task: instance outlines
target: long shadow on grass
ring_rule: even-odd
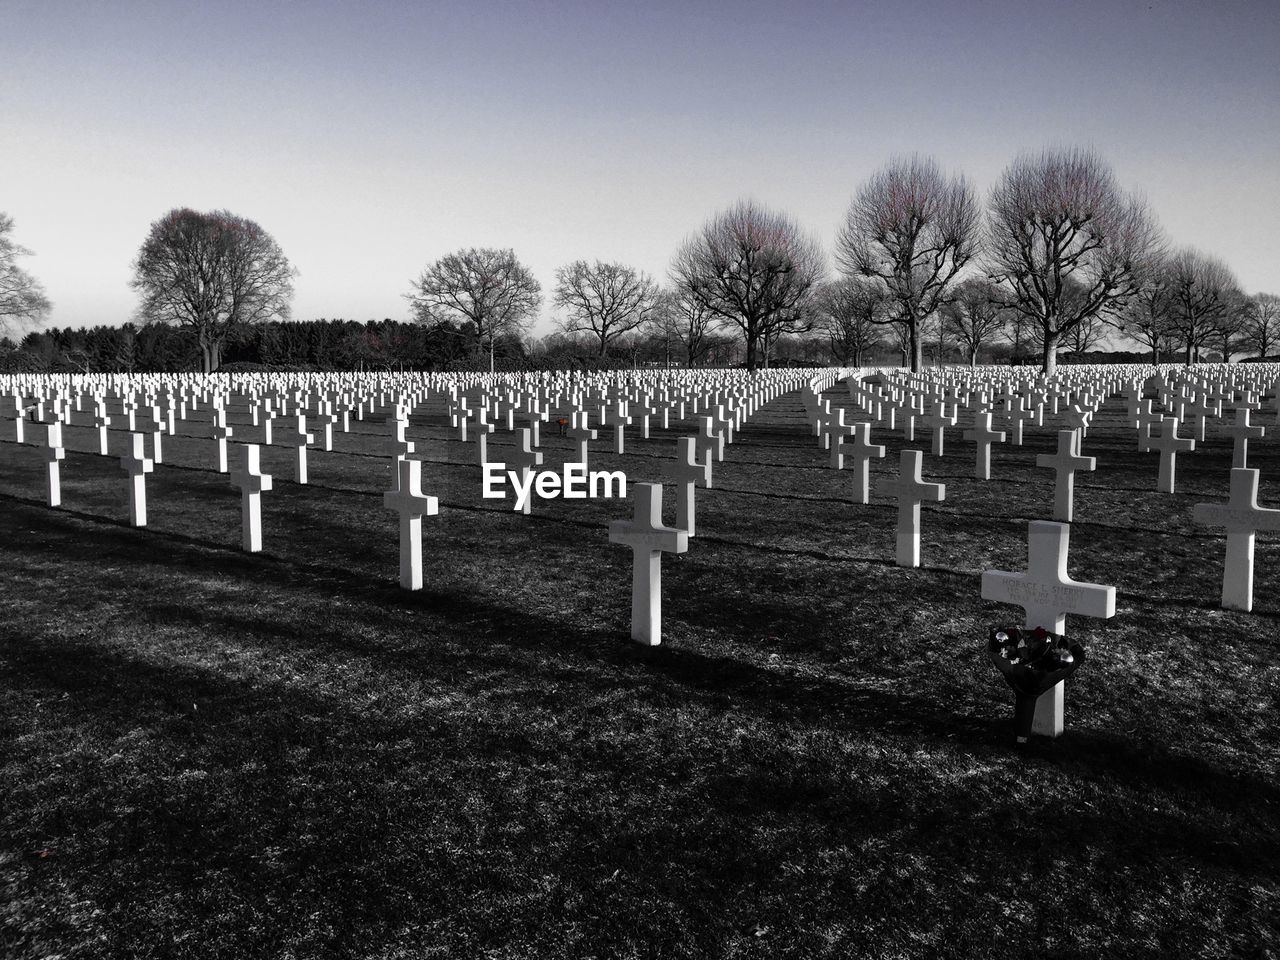
[[[194,614],[189,606],[171,602],[150,603],[142,612],[147,621],[176,622],[188,628],[209,627],[215,637],[230,629],[261,644],[269,634],[284,645],[379,660],[420,682],[437,682],[476,662],[528,679],[540,676],[568,710],[600,685],[628,685],[655,707],[697,704],[712,713],[743,710],[789,730],[799,725],[856,736],[860,730],[874,736],[892,726],[892,736],[966,751],[984,758],[1005,751],[1007,722],[959,717],[932,699],[857,688],[828,678],[796,677],[726,657],[673,648],[642,650],[518,610],[454,595],[406,596],[391,587],[372,587],[364,578],[331,568],[300,567],[191,547],[173,557],[183,570],[260,583],[266,574],[282,588],[331,595],[336,588],[381,608],[419,607],[451,624],[483,624],[507,650],[444,643],[394,648],[300,625],[277,623],[264,632],[258,619],[215,609]],[[209,698],[235,704],[240,721],[283,700],[290,715],[346,718],[341,722],[374,725],[376,735],[396,739],[410,734],[404,724],[348,711],[339,697],[317,697],[294,686],[233,679],[178,663],[158,665],[79,645],[30,638],[13,640],[9,650],[21,686],[73,690],[90,707],[124,719],[140,703]],[[1249,813],[1280,801],[1274,786],[1163,751],[1144,751],[1122,742],[1082,732],[1066,736],[1051,754],[1063,777],[1117,781],[1141,792],[1155,790],[1186,793],[1225,812]],[[1169,852],[1218,864],[1260,865],[1279,853],[1275,844],[1251,843],[1247,855],[1216,841],[1168,831],[1159,841]],[[103,548],[116,555],[138,548],[131,530],[64,530],[75,542],[31,544],[42,553],[102,555]],[[164,736],[204,737],[198,724],[165,724]],[[564,663],[575,660],[591,669],[565,684]],[[526,655],[514,662],[509,649],[522,649]],[[1042,778],[1049,771],[1043,767],[1028,774]]]
[[[34,700],[52,691],[71,694],[82,721],[112,724],[121,735],[141,722],[182,753],[200,748],[231,769],[259,756],[270,760],[294,745],[322,751],[411,740],[429,747],[439,756],[464,762],[473,753],[483,763],[519,755],[529,744],[502,731],[504,724],[519,724],[518,711],[505,713],[495,729],[478,728],[464,717],[417,712],[407,718],[351,708],[340,696],[315,696],[298,684],[229,677],[215,670],[171,661],[159,663],[91,646],[43,637],[12,640],[5,650],[14,669],[15,687]],[[727,709],[747,707],[786,727],[805,720],[844,730],[894,724],[898,735],[946,736],[953,744],[958,737],[983,760],[1008,748],[994,740],[1002,725],[959,719],[919,699],[871,691],[832,690],[829,683],[810,680],[798,685],[750,666],[672,649],[641,651],[613,648],[603,660],[644,664],[647,676],[632,671],[629,677],[649,687],[651,676],[663,676],[680,687],[682,701],[689,692],[710,694]],[[1117,781],[1144,795],[1192,796],[1224,813],[1250,817],[1280,800],[1280,792],[1269,784],[1161,750],[1141,750],[1111,738],[1079,733],[1069,735],[1028,763],[1027,777]],[[1253,836],[1246,847],[1237,846],[1236,825],[1220,834],[1158,819],[1128,820],[1123,814],[1087,817],[1077,810],[1072,819],[1072,843],[1108,847],[1121,834],[1156,857],[1190,858],[1204,865],[1267,876],[1280,848],[1275,838]],[[748,797],[751,812],[794,812],[800,802],[812,817],[825,809],[814,797],[806,802],[786,775],[758,770],[742,774],[724,771],[733,788],[713,789],[706,800],[740,808]],[[164,851],[196,859],[222,860],[203,831],[183,815],[163,830]],[[867,792],[857,819],[892,822],[900,818],[894,797]],[[441,650],[427,652],[399,651],[400,668],[417,659],[438,674]],[[558,689],[565,708],[590,694],[593,678],[579,678],[582,690]],[[476,658],[475,650],[452,653],[458,664]],[[395,766],[378,771],[395,779]]]

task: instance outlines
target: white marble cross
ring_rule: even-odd
[[[136,432],[129,434],[129,453],[119,458],[121,465],[129,477],[130,520],[133,526],[140,527],[147,526],[145,475],[154,471],[154,461],[145,456],[145,435]]]
[[[1054,469],[1056,474],[1054,520],[1071,522],[1073,515],[1074,475],[1076,471],[1095,471],[1097,459],[1080,455],[1080,434],[1078,430],[1059,430],[1056,454],[1039,454],[1035,460],[1038,467]]]
[[[586,470],[588,459],[588,442],[598,439],[598,430],[589,427],[589,413],[585,411],[574,411],[571,415],[571,425],[566,432],[566,436],[577,444],[578,454],[574,461],[582,464]]]
[[[485,411],[483,407],[478,410],[479,416],[471,425],[474,432],[474,438],[477,449],[477,461],[482,470],[488,462],[488,454],[487,445],[489,435],[495,433],[496,425],[485,419],[483,415]]]
[[[238,466],[229,473],[230,486],[238,487],[241,492],[242,520],[242,547],[248,552],[259,552],[262,548],[261,492],[272,490],[272,475],[262,473],[260,463],[260,447],[256,444],[238,444],[240,454]]]
[[[661,519],[662,484],[642,483],[633,486],[635,507],[633,519],[612,521],[609,530],[609,542],[630,546],[633,552],[632,616],[631,638],[642,645],[655,646],[661,644],[661,556],[663,552],[684,553],[688,547],[688,535],[685,531],[664,526]]]
[[[158,406],[152,405],[148,409],[149,420],[139,424],[139,428],[151,434],[153,447],[153,459],[156,464],[163,464],[163,448],[162,437],[164,433],[164,418],[163,414]]]
[[[1231,472],[1230,492],[1227,504],[1198,504],[1193,507],[1193,518],[1200,524],[1225,528],[1227,537],[1222,596],[1222,607],[1248,612],[1252,609],[1255,539],[1257,531],[1280,531],[1280,509],[1258,507],[1257,501],[1260,472],[1256,469],[1233,468]]]
[[[25,443],[25,426],[26,408],[23,401],[23,397],[15,393],[6,397],[5,404],[14,419],[16,442],[20,444]]]
[[[235,433],[233,428],[227,425],[225,408],[221,406],[215,406],[213,410],[213,417],[212,436],[216,443],[217,467],[219,473],[228,473],[227,441]]]
[[[845,423],[845,411],[842,407],[836,411],[836,415],[823,421],[823,435],[828,440],[830,450],[829,465],[832,469],[841,470],[844,465],[843,443],[845,437],[852,434],[853,424]]]
[[[107,412],[105,400],[101,397],[96,397],[95,404],[93,425],[98,433],[99,449],[100,455],[106,456],[109,452],[109,442],[108,429],[111,423],[111,419]]]
[[[992,429],[992,415],[989,411],[975,414],[974,429],[963,431],[963,439],[976,441],[975,478],[982,480],[990,480],[991,446],[993,442],[1004,442],[1006,433]]]
[[[1250,439],[1261,439],[1265,434],[1265,426],[1251,424],[1250,420],[1251,410],[1247,407],[1236,407],[1236,417],[1234,423],[1226,427],[1223,432],[1233,438],[1233,468],[1247,468],[1247,459],[1248,443]]]
[[[409,424],[408,420],[400,416],[401,411],[397,410],[386,418],[386,422],[392,429],[392,438],[386,442],[386,452],[393,457],[392,476],[393,489],[397,489],[399,481],[399,464],[405,460],[407,456],[415,451],[415,443],[406,439],[406,434]]]
[[[954,427],[957,421],[957,416],[955,412],[947,414],[947,406],[945,402],[938,401],[934,403],[929,414],[923,418],[923,424],[930,428],[932,434],[931,449],[932,455],[939,457],[944,456],[945,431],[946,427]]]
[[[811,415],[814,422],[815,436],[819,437],[819,446],[823,449],[829,449],[833,435],[835,435],[836,413],[832,410],[830,400],[819,400],[817,413]],[[843,409],[840,410],[841,420],[843,417]]]
[[[897,497],[898,503],[896,562],[899,566],[916,567],[920,566],[920,552],[921,500],[940,502],[945,499],[945,485],[938,483],[925,483],[921,477],[923,451],[912,449],[902,449],[900,459],[900,472],[898,478],[882,480],[877,491],[880,495]]]
[[[1168,493],[1175,493],[1175,459],[1178,452],[1192,451],[1195,447],[1195,440],[1191,438],[1181,438],[1177,436],[1179,421],[1178,417],[1169,417],[1159,423],[1160,432],[1156,435],[1145,439],[1139,438],[1140,449],[1146,451],[1155,450],[1160,453],[1160,460],[1157,487],[1157,492]]]
[[[50,507],[59,506],[61,502],[60,485],[60,463],[65,457],[62,435],[62,424],[59,420],[46,425],[46,444],[44,450],[47,467],[47,502]]]
[[[1065,523],[1046,521],[1031,521],[1028,532],[1028,570],[1023,573],[990,570],[982,573],[981,598],[1021,606],[1025,613],[1025,627],[1032,629],[1038,626],[1058,635],[1064,634],[1067,614],[1104,618],[1115,616],[1115,587],[1072,580],[1067,573],[1070,526]],[[1034,732],[1057,737],[1063,730],[1063,685],[1059,683],[1038,698],[1032,728]]]
[[[324,401],[318,405],[318,419],[321,425],[322,435],[322,449],[330,453],[333,449],[333,435],[334,427],[338,421],[338,416],[333,410],[332,402]]]
[[[261,420],[261,424],[263,436],[263,444],[268,446],[273,444],[273,426],[276,413],[270,401],[267,401],[262,413]]]
[[[723,462],[725,453],[725,434],[716,428],[716,422],[714,418],[709,416],[699,417],[700,423],[699,433],[695,437],[700,453],[705,450],[708,458],[713,456],[717,462]]]
[[[438,497],[425,495],[421,492],[421,461],[407,459],[398,462],[398,481],[395,489],[384,493],[384,507],[399,512],[400,522],[400,586],[413,592],[422,588],[422,516],[438,516]]]
[[[690,537],[695,536],[695,489],[698,484],[710,489],[712,482],[712,468],[710,460],[700,460],[693,437],[682,437],[677,440],[677,455],[675,461],[667,468],[666,475],[676,482],[676,527],[685,530]]]
[[[870,423],[862,422],[851,425],[851,438],[845,451],[845,442],[841,444],[841,454],[853,457],[854,498],[855,502],[865,504],[869,502],[870,489],[869,476],[869,461],[873,458],[884,458],[886,448],[882,445],[873,445],[870,441]]]
[[[307,431],[307,418],[305,414],[299,412],[296,416],[296,423],[290,439],[290,445],[294,446],[296,451],[295,470],[295,479],[297,483],[304,484],[308,483],[307,460],[307,453],[308,445],[315,442],[315,436]]]
[[[1024,425],[1035,420],[1038,414],[1028,404],[1025,397],[1019,397],[1016,403],[1010,406],[1005,415],[1010,427],[1010,443],[1015,446],[1023,446]]]
[[[624,428],[632,424],[632,417],[627,414],[625,402],[618,401],[614,410],[610,415],[610,421],[614,429],[614,454],[624,454]]]
[[[532,428],[522,428],[518,431],[520,440],[515,450],[506,455],[506,469],[511,470],[519,469],[522,482],[531,483],[529,477],[535,467],[543,464],[543,452],[532,450]],[[525,498],[521,512],[527,515],[531,513],[532,494]]]

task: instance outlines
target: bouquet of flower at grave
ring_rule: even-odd
[[[1020,696],[1037,697],[1073,674],[1085,658],[1084,648],[1078,643],[1071,643],[1064,637],[1054,634],[1039,626],[1029,630],[1013,626],[996,626],[989,631],[988,654],[1011,688]]]

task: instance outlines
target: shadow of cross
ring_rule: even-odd
[[[1115,587],[1075,581],[1067,575],[1070,526],[1064,523],[1045,521],[1031,521],[1028,532],[1028,568],[1026,572],[984,571],[981,580],[982,599],[1014,604],[1024,609],[1026,628],[1042,627],[1055,634],[1064,635],[1067,614],[1073,614],[1107,619],[1115,615]],[[1063,686],[1061,681],[1037,699],[1032,731],[1054,737],[1061,734],[1063,727]]]
[[[609,528],[609,542],[631,546],[633,553],[632,619],[631,638],[644,646],[658,646],[661,642],[661,556],[663,552],[684,553],[688,547],[688,534],[684,531],[664,526],[661,519],[662,484],[643,483],[634,485],[634,519],[612,521]]]
[[[1258,507],[1257,500],[1260,471],[1252,468],[1232,468],[1229,498],[1226,504],[1198,504],[1193,507],[1193,518],[1199,524],[1226,528],[1227,538],[1223,580],[1222,607],[1251,612],[1254,565],[1255,535],[1257,531],[1280,531],[1280,509]]]

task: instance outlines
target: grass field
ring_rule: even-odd
[[[1100,467],[1078,478],[1069,570],[1075,578],[1117,586],[1116,618],[1068,622],[1091,656],[1067,690],[1067,734],[1014,751],[1011,696],[981,651],[986,627],[1021,612],[979,599],[981,570],[1025,568],[1027,520],[1050,518],[1053,472],[1031,466],[1056,440],[1057,421],[993,452],[995,481],[973,481],[973,448],[951,430],[947,457],[925,456],[925,478],[946,482],[947,501],[924,508],[922,569],[893,565],[895,506],[850,504],[851,477],[830,470],[791,393],[750,419],[698,501],[698,532],[685,555],[664,557],[664,646],[645,650],[627,643],[631,551],[608,543],[607,521],[631,514],[623,501],[536,502],[532,518],[482,498],[473,447],[450,439],[441,403],[410,427],[441,515],[424,520],[425,590],[413,595],[397,588],[397,519],[380,502],[390,480],[381,416],[310,456],[311,485],[295,486],[287,447],[263,451],[277,488],[264,496],[264,553],[240,552],[239,495],[213,468],[207,416],[183,424],[148,482],[150,526],[129,527],[124,474],[85,427],[67,427],[62,509],[44,506],[41,450],[0,442],[0,957],[37,957],[490,957],[1280,957],[1280,723],[1280,536],[1259,537],[1253,614],[1219,609],[1224,538],[1191,523],[1192,504],[1226,499],[1231,444],[1219,434],[1178,461],[1178,494],[1155,494],[1156,454],[1140,454],[1113,397],[1083,447]],[[592,465],[625,468],[632,482],[658,479],[687,424],[613,455],[593,444]],[[1264,505],[1280,506],[1280,431],[1251,446]],[[896,473],[901,435],[874,430],[889,452],[872,477]],[[552,468],[571,450],[550,431],[542,444]],[[236,407],[236,440],[259,439]]]

